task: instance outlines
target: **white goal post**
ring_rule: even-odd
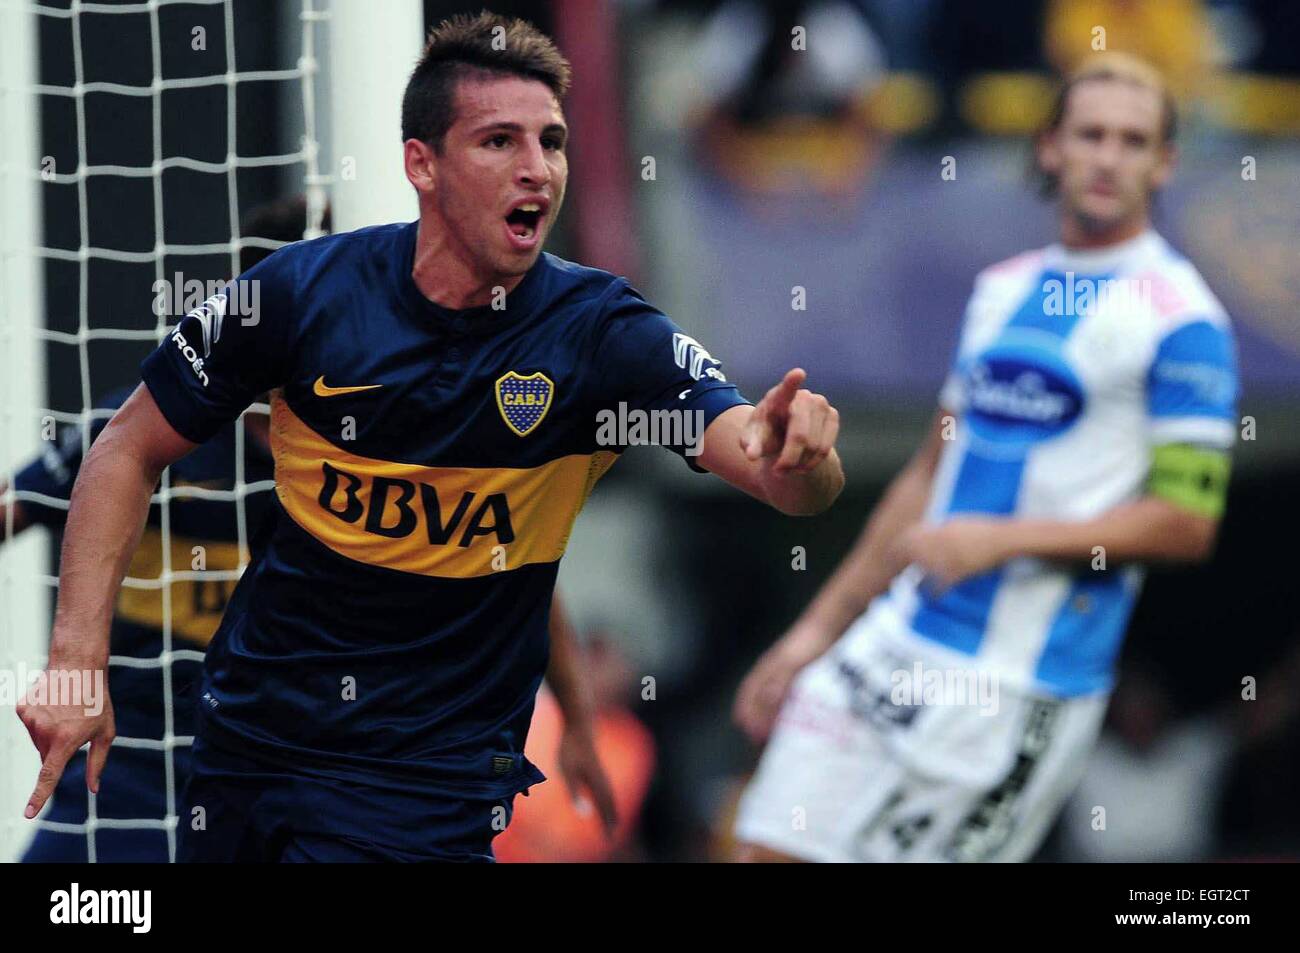
[[[0,151],[0,481],[12,483],[12,470],[39,450],[38,409],[46,403],[42,346],[35,331],[43,324],[43,280],[37,249],[41,242],[39,191],[28,172],[37,169],[39,129],[35,98],[29,91],[36,83],[37,20],[33,12],[7,3],[0,8]],[[10,677],[43,655],[50,617],[47,588],[29,582],[30,567],[43,565],[48,545],[48,532],[34,529],[26,538],[0,545],[0,677]],[[0,698],[0,853],[0,861],[15,859],[32,833],[21,815],[41,762],[14,713],[12,700]]]

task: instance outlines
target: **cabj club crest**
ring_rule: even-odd
[[[545,417],[551,405],[555,390],[554,384],[545,374],[538,372],[525,376],[511,370],[496,381],[495,394],[498,407],[505,422],[517,436],[525,436],[537,427]]]

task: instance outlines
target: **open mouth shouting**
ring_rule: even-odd
[[[550,200],[544,197],[519,200],[512,205],[505,217],[505,226],[509,243],[516,251],[530,251],[538,245],[542,231],[542,223],[549,210]]]

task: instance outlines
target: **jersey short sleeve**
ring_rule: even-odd
[[[286,378],[290,330],[295,313],[293,266],[296,259],[289,249],[283,249],[242,274],[183,318],[141,366],[143,380],[165,417],[177,432],[192,442],[204,443],[235,418],[261,394],[283,383]]]
[[[1159,340],[1147,377],[1147,407],[1151,445],[1156,446],[1183,443],[1225,450],[1231,447],[1235,439],[1239,385],[1235,345],[1230,327],[1226,323],[1198,320],[1180,324]]]
[[[609,294],[602,313],[602,324],[594,355],[598,405],[611,422],[625,420],[628,413],[636,411],[643,422],[655,421],[660,439],[654,440],[680,454],[694,470],[705,472],[696,462],[704,430],[725,410],[749,403],[724,376],[720,363],[701,344],[620,280]],[[614,428],[624,435],[632,428]],[[621,446],[636,442],[619,440]]]

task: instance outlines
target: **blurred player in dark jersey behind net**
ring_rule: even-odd
[[[168,700],[161,660],[164,647],[164,604],[162,588],[122,588],[116,603],[110,638],[112,656],[133,661],[111,666],[109,679],[118,730],[113,759],[106,768],[95,807],[96,820],[146,822],[133,827],[100,826],[89,836],[85,830],[89,809],[83,751],[69,763],[22,861],[27,862],[87,862],[92,836],[96,862],[168,862],[170,854],[165,819],[174,812],[190,772],[190,743],[173,744],[172,782],[168,783],[165,749],[169,739],[187,739],[194,734],[193,708],[201,669],[201,654],[216,630],[236,581],[221,575],[241,568],[236,500],[185,496],[188,487],[230,492],[236,487],[236,423],[230,423],[211,439],[171,466],[171,488],[181,492],[170,501],[169,550],[172,571],[189,570],[198,563],[214,578],[174,580],[170,587],[170,621],[172,637],[171,690]],[[79,426],[63,428],[55,442],[14,474],[13,534],[37,524],[61,531],[85,449],[99,437],[112,413],[93,418],[88,441]],[[306,204],[301,195],[253,208],[241,225],[241,237],[286,242],[301,240],[306,227]],[[244,418],[244,484],[270,481],[273,476],[266,416],[252,413]],[[160,579],[164,564],[160,505],[154,504],[126,575],[134,579]],[[268,500],[266,487],[244,496],[247,541],[253,544]],[[115,412],[131,393],[124,387],[97,398],[94,410]],[[247,245],[240,250],[240,270],[248,270],[271,254],[272,249]],[[0,540],[4,539],[8,522],[0,501]],[[168,703],[173,714],[170,736],[165,722]],[[322,227],[329,231],[328,210]]]

